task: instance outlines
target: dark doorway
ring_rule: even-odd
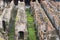
[[[18,5],[18,0],[14,0],[14,4],[17,5]]]
[[[25,0],[25,5],[28,6],[30,5],[30,0]]]
[[[2,23],[4,31],[6,30],[6,24],[4,20],[3,19]]]
[[[41,0],[38,0],[39,4]]]
[[[36,0],[32,0],[32,2],[36,2]]]
[[[24,39],[24,33],[25,32],[21,31],[17,34],[19,34],[18,39]]]
[[[23,2],[23,0],[20,0],[20,2]]]

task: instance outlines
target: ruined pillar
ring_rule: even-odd
[[[3,31],[4,35],[4,36],[6,40],[8,40],[8,36],[9,28],[9,24],[12,12],[13,8],[13,4],[10,4],[10,7],[6,7],[3,11],[2,16],[2,21],[3,27],[2,25],[4,32]],[[11,7],[11,5],[12,5],[12,6]]]
[[[26,17],[25,7],[25,3],[24,2],[20,2],[19,0],[18,6],[18,10],[16,18],[15,27],[15,36],[16,40],[27,40],[27,34],[28,36],[27,31],[27,24],[26,26],[27,22]]]
[[[3,1],[3,0],[0,0],[0,10],[3,10],[3,4],[4,6]]]

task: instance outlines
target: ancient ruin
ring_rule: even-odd
[[[0,40],[60,40],[60,0],[0,0]]]

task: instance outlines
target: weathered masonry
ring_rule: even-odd
[[[38,2],[31,2],[31,9],[32,9],[32,12],[34,16],[35,22],[37,27],[36,27],[38,31],[38,33],[37,36],[39,37],[39,40],[59,40],[59,36],[57,35],[56,30],[51,23],[48,17],[46,16],[46,14],[39,3]],[[49,12],[49,13],[51,13]],[[46,7],[45,7],[46,8]],[[51,17],[51,16],[50,16]],[[55,19],[54,19],[55,20]],[[55,24],[56,25],[56,24]],[[56,26],[57,27],[57,26]]]
[[[35,2],[33,1],[37,1],[35,0],[2,0],[4,5],[6,6],[10,4],[12,2],[10,1],[14,1],[14,4],[17,5],[18,5],[18,1],[23,2],[24,1],[25,3],[25,5],[30,5],[30,1]],[[38,0],[39,3],[44,0]]]
[[[45,11],[52,23],[54,27],[57,31],[58,35],[59,34],[60,28],[60,21],[58,20],[60,20],[59,16],[60,18],[60,13],[58,7],[59,9],[58,5],[59,6],[59,2],[56,2],[52,1],[48,2],[44,1],[43,3],[42,1],[42,5]],[[56,3],[57,5],[55,5]],[[52,2],[53,2],[53,3],[52,4]]]
[[[0,6],[0,26],[1,24],[0,28],[0,32],[3,36],[2,35],[3,39],[8,40],[8,36],[9,28],[9,23],[11,16],[13,8],[13,3],[10,3],[10,6],[6,6],[6,8],[2,9],[1,7],[3,6]]]
[[[16,18],[15,26],[15,30],[16,40],[27,40],[27,34],[28,36],[27,29],[27,24],[26,26],[27,22],[26,17],[25,7],[25,3],[23,2],[18,1],[18,10]]]

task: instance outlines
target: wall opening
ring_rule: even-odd
[[[18,0],[14,0],[14,4],[17,5],[18,5]]]
[[[23,2],[23,0],[20,0],[20,2]]]
[[[25,32],[21,31],[17,33],[19,34],[18,39],[24,39],[24,33]]]
[[[6,30],[6,24],[4,20],[3,19],[2,23],[4,31]]]
[[[40,0],[37,1],[40,3]]]
[[[30,0],[25,0],[25,5],[29,6],[30,4]]]
[[[36,2],[36,0],[32,0],[32,2]]]

